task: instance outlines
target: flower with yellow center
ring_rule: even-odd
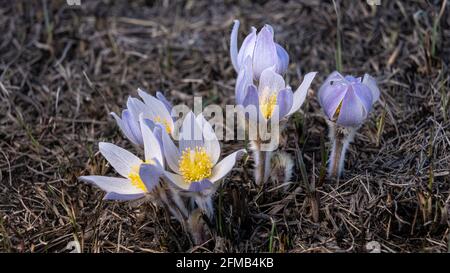
[[[165,175],[167,179],[180,189],[192,192],[201,192],[212,188],[213,183],[218,181],[231,171],[235,163],[238,156],[245,152],[245,150],[240,150],[231,154],[219,162],[220,154],[220,144],[210,124],[204,118],[202,114],[196,116],[190,111],[184,120],[180,130],[179,148],[175,146],[170,136],[162,129],[162,146],[167,163],[173,172],[166,171]]]
[[[204,147],[196,147],[194,149],[188,148],[183,151],[181,156],[179,160],[179,169],[180,173],[185,181],[190,183],[194,181],[200,181],[205,178],[207,178],[211,175],[213,166],[212,161],[210,157],[206,151]]]
[[[115,177],[98,176],[94,175],[80,177],[80,180],[97,185],[98,187],[107,192],[105,199],[118,200],[131,200],[140,198],[145,196],[145,194],[153,191],[158,186],[160,178],[163,174],[164,162],[159,142],[148,125],[144,122],[142,113],[139,117],[140,129],[142,133],[144,148],[145,160],[143,161],[132,153],[122,148],[110,143],[99,142],[99,148],[101,153],[109,163],[123,178]]]

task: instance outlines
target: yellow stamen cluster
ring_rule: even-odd
[[[337,120],[339,116],[342,105],[342,101],[341,101],[335,112],[333,116],[333,121]]]
[[[195,149],[187,148],[183,151],[179,161],[179,169],[180,173],[183,177],[184,181],[189,182],[201,181],[202,179],[207,178],[211,176],[212,170],[213,165],[210,157],[207,153],[204,147],[195,147]]]
[[[171,134],[171,130],[172,132],[169,121],[165,120],[167,119],[163,119],[159,116],[157,116],[154,118],[154,122],[156,123],[160,123],[165,126],[166,132],[169,134]]]
[[[145,192],[147,191],[147,189],[141,178],[139,174],[140,167],[142,163],[141,164],[133,166],[131,171],[128,175],[128,177],[133,185],[138,188]],[[154,164],[156,163],[152,160],[146,160],[145,163],[150,164]]]
[[[275,92],[271,94],[268,94],[268,91],[266,94],[261,96],[260,101],[260,110],[263,116],[267,119],[269,119],[272,115],[276,105],[277,101],[277,95]]]

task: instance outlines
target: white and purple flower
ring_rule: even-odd
[[[245,149],[239,150],[231,154],[219,162],[220,155],[221,151],[219,142],[210,124],[204,118],[200,113],[197,117],[190,111],[183,121],[180,131],[179,147],[177,148],[172,140],[166,132],[162,132],[162,137],[164,154],[167,164],[173,172],[166,171],[165,176],[175,185],[182,190],[190,192],[201,192],[207,190],[212,189],[214,184],[221,180],[224,176],[228,174],[234,166],[238,157],[245,153]]]
[[[238,33],[240,24],[238,20],[235,20],[232,30],[230,42],[230,51],[232,64],[237,73],[243,68],[247,58],[250,59],[252,69],[255,80],[258,80],[261,74],[266,68],[275,67],[275,71],[280,74],[284,74],[288,68],[289,60],[288,54],[284,48],[274,41],[274,33],[273,29],[270,25],[266,25],[257,33],[256,28],[252,27],[251,29],[251,33],[246,36],[239,50],[238,49]]]
[[[172,107],[171,105],[161,92],[157,92],[156,98],[138,88],[139,96],[144,100],[142,101],[136,98],[129,97],[127,101],[127,109],[122,111],[122,117],[120,117],[115,113],[110,113],[115,119],[118,125],[124,134],[130,141],[139,146],[145,145],[144,144],[141,131],[141,127],[139,123],[139,117],[142,113],[145,120],[152,130],[157,127],[156,124],[161,124],[169,134],[172,134],[174,129],[174,123],[171,114]],[[156,135],[159,140],[159,132],[155,132]]]
[[[359,127],[367,117],[371,110],[374,103],[379,99],[380,93],[375,81],[370,75],[365,74],[363,78],[360,77],[356,78],[352,76],[343,76],[338,72],[335,71],[329,76],[319,90],[318,95],[319,101],[328,119],[340,125],[348,127]]]
[[[268,120],[274,115],[276,107],[278,110],[278,115],[279,119],[289,116],[299,110],[305,99],[310,85],[316,74],[316,72],[311,72],[306,74],[302,83],[294,93],[290,86],[286,84],[282,76],[275,72],[274,67],[270,67],[262,71],[258,86],[254,85],[250,80],[248,85],[237,83],[241,85],[236,96],[237,104],[243,105],[245,107],[252,105],[258,109],[258,115]],[[241,71],[244,74],[249,75],[250,67]],[[245,76],[240,81],[246,81]]]
[[[331,177],[339,177],[343,170],[346,152],[358,129],[366,119],[371,111],[374,103],[379,100],[380,95],[380,91],[374,78],[367,74],[362,78],[360,77],[356,78],[352,76],[343,76],[336,71],[329,75],[319,90],[318,97],[321,106],[328,120],[329,129],[329,136],[332,143],[331,152],[329,158],[328,175]]]
[[[153,133],[143,120],[143,116],[141,113],[140,118],[140,131],[142,135],[145,157],[145,162],[130,152],[122,148],[110,143],[100,142],[99,147],[101,153],[113,167],[123,178],[102,176],[93,175],[87,176],[82,176],[78,179],[82,181],[94,184],[106,192],[104,199],[109,200],[132,200],[142,198],[148,193],[152,192],[158,184],[160,178],[163,174],[164,163],[163,156],[159,143]]]

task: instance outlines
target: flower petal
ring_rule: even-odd
[[[204,118],[203,114],[199,114],[196,119],[198,124],[199,124],[202,129],[204,142],[204,146],[206,151],[211,158],[212,163],[214,166],[217,162],[220,156],[221,149],[220,148],[220,144],[214,131],[210,123]]]
[[[207,179],[203,179],[203,180],[195,182],[190,183],[188,190],[192,192],[201,192],[212,187],[213,187],[213,183],[209,180]]]
[[[127,201],[139,199],[145,196],[145,194],[144,193],[136,194],[121,194],[114,192],[109,192],[104,196],[103,200],[110,200],[123,201]]]
[[[294,93],[293,96],[293,104],[290,111],[289,110],[288,115],[290,115],[298,111],[304,102],[308,92],[310,86],[313,80],[317,73],[318,72],[310,72],[305,75],[303,81]]]
[[[146,123],[143,118],[143,114],[141,114],[139,118],[140,119],[140,123],[143,141],[144,143],[144,148],[145,160],[149,160],[155,158],[159,163],[163,165],[165,163],[164,162],[160,145],[159,141],[157,139],[150,128]]]
[[[258,91],[261,95],[265,92],[276,92],[286,87],[283,77],[275,72],[273,67],[269,67],[264,70],[261,74],[261,75],[259,82]]]
[[[238,71],[239,73],[238,54],[238,37],[239,27],[240,23],[239,20],[234,20],[234,22],[231,34],[230,41],[230,51],[231,61],[233,66],[237,73]]]
[[[231,154],[226,157],[215,166],[212,171],[212,175],[209,178],[210,181],[214,183],[222,178],[231,171],[235,164],[237,159],[247,151],[245,149],[241,149]]]
[[[278,58],[276,46],[273,39],[273,33],[268,26],[264,26],[258,34],[256,40],[253,56],[253,69],[255,78],[258,79],[262,72],[266,69],[270,67],[278,65]]]
[[[143,193],[143,191],[136,187],[132,185],[128,179],[122,178],[113,177],[99,176],[91,175],[93,176],[82,176],[78,178],[84,182],[93,184],[97,186],[104,191],[109,192],[115,192],[121,194],[136,194]]]
[[[132,170],[132,167],[141,164],[142,161],[140,159],[130,152],[113,144],[104,142],[99,142],[99,149],[102,154],[118,173],[124,177],[127,177]]]
[[[365,110],[366,115],[371,111],[373,100],[372,93],[368,86],[365,85],[360,83],[356,83],[351,85],[356,95],[360,100],[360,101],[364,107],[364,112]]]
[[[280,45],[276,43],[275,42],[278,59],[277,66],[277,73],[282,74],[283,74],[287,71],[289,63],[289,56],[286,50]]]
[[[336,123],[346,126],[350,126],[355,127],[359,126],[363,122],[366,117],[366,114],[363,106],[352,87],[353,86],[349,86],[349,87],[342,102],[342,104],[338,118]]]
[[[114,118],[117,124],[121,130],[124,135],[132,142],[137,145],[142,145],[142,139],[138,137],[141,134],[135,134],[132,130],[129,124],[130,116],[128,110],[124,110],[123,109],[122,114],[123,119],[120,118],[116,113],[112,112],[110,113]]]
[[[242,104],[242,102],[246,94],[247,88],[248,85],[253,84],[253,82],[252,61],[250,57],[247,57],[244,62],[238,74],[237,80],[236,81],[235,92],[236,104]]]
[[[177,187],[183,190],[188,190],[190,186],[190,183],[185,182],[182,177],[183,176],[166,171],[165,170],[164,175],[172,184],[173,184]]]
[[[146,112],[144,115],[144,118],[149,118],[154,121],[156,120],[154,119],[160,119],[166,122],[172,132],[174,128],[174,125],[173,120],[170,113],[167,109],[163,102],[162,102],[156,98],[150,95],[146,92],[141,89],[138,89],[138,93],[140,97],[144,100],[145,104],[147,107],[148,117]]]
[[[293,103],[293,93],[291,89],[292,88],[286,88],[279,91],[279,92],[277,96],[277,102],[279,113],[279,119],[281,119],[288,114],[292,107]]]
[[[172,109],[172,105],[163,94],[159,91],[157,91],[156,94],[156,98],[163,103],[169,113],[170,113]]]
[[[349,87],[347,83],[343,80],[337,80],[335,81],[327,81],[319,88],[318,95],[319,101],[325,113],[331,121],[333,119],[336,111],[343,100]]]
[[[161,130],[162,139],[163,145],[164,157],[171,170],[177,173],[179,173],[179,167],[178,162],[181,156],[178,148],[177,148],[168,134],[165,130]]]
[[[139,171],[139,175],[147,190],[149,192],[153,191],[154,188],[158,185],[160,177],[164,174],[164,171],[162,167],[159,163],[155,163],[157,164],[141,164]]]
[[[242,105],[245,109],[245,117],[250,120],[250,125],[257,125],[257,121],[263,119],[262,116],[259,105],[259,95],[255,85],[249,85],[247,88],[246,96],[243,101]]]
[[[183,122],[182,126],[180,130],[180,135],[179,148],[181,152],[188,148],[192,150],[196,147],[203,147],[204,144],[202,130],[196,120],[195,116],[191,110],[186,116]]]
[[[376,102],[379,98],[380,96],[380,92],[375,80],[375,79],[368,74],[365,74],[363,79],[362,82],[364,84],[371,90],[372,94],[373,101],[372,104]]]
[[[239,50],[237,57],[237,66],[239,72],[248,56],[251,60],[253,60],[255,46],[257,37],[256,32],[256,30],[253,26],[251,29],[251,33],[247,35],[242,44]]]

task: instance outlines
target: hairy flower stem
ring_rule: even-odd
[[[262,143],[261,140],[255,140],[257,141],[252,141],[252,148],[254,156],[255,165],[254,174],[255,178],[255,182],[257,185],[261,185],[261,184],[266,182],[268,179],[270,171],[270,164],[272,155],[272,151],[265,151],[261,150]]]
[[[165,208],[169,210],[172,215],[185,227],[185,223],[189,216],[189,214],[185,206],[183,201],[176,190],[169,186],[165,185],[161,183],[162,186],[156,188],[156,194],[161,202]]]
[[[329,137],[332,142],[332,147],[329,159],[328,175],[331,179],[332,177],[337,178],[341,176],[343,169],[345,158],[346,152],[350,143],[353,139],[356,132],[356,128],[352,127],[344,127],[330,121],[328,124],[330,129],[329,133]]]

